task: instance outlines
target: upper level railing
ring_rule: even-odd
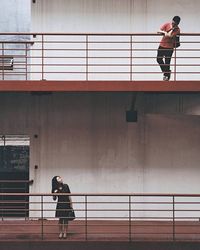
[[[135,81],[162,80],[162,73],[156,59],[157,57],[157,51],[161,35],[154,33],[110,34],[77,34],[55,33],[0,33],[0,80],[69,80],[92,81],[96,80],[101,81],[121,80],[124,81]],[[177,81],[184,80],[200,81],[200,33],[182,33],[180,38],[181,40],[181,46],[174,50],[171,62],[171,80]]]
[[[75,212],[76,216],[75,220],[69,222],[68,235],[68,240],[80,240],[84,241],[92,240],[103,241],[107,240],[116,241],[158,240],[167,240],[171,241],[178,240],[183,240],[200,241],[200,229],[199,225],[200,215],[200,195],[194,194],[141,194],[133,193],[119,194],[107,193],[89,194],[83,193],[75,194],[70,194]],[[36,239],[58,240],[58,223],[55,217],[56,202],[52,198],[52,194],[43,193],[37,194],[0,193],[0,214],[1,218],[0,225],[0,240],[8,240],[15,239],[25,240]],[[30,214],[24,218],[17,215],[19,214]],[[27,197],[22,200],[17,199],[22,196]],[[13,219],[14,215],[18,218]]]

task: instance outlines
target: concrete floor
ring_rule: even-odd
[[[88,241],[109,242],[126,242],[149,241],[166,241],[170,242],[179,241],[191,241],[200,242],[200,222],[195,222],[183,221],[175,222],[174,228],[172,222],[157,221],[135,221],[130,223],[129,221],[87,221],[87,224],[83,221],[76,220],[69,223],[68,236],[66,240],[62,239],[58,239],[58,226],[57,221],[53,220],[36,221],[26,220],[5,220],[0,222],[0,242],[13,241],[17,242],[18,241],[50,241],[61,242],[65,241],[70,242]]]

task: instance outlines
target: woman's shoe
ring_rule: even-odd
[[[62,239],[63,235],[61,232],[59,235],[59,239]]]
[[[67,238],[67,234],[65,232],[63,235],[64,240],[65,239]]]

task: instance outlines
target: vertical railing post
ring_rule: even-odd
[[[132,223],[131,216],[131,195],[129,195],[129,242],[133,241],[132,240],[132,235],[131,237],[132,233],[132,228],[131,221]]]
[[[173,194],[173,242],[175,239],[175,198]]]
[[[28,217],[27,214],[29,215],[29,206],[28,205],[29,197],[27,194],[24,198],[24,202],[25,202],[23,207],[24,207],[25,212],[24,210],[25,221],[26,221]],[[26,193],[28,186],[27,188],[28,183],[26,181],[21,184],[25,187],[24,188],[23,192]]]
[[[4,72],[5,74],[4,69],[4,43],[2,43],[2,80],[4,80]]]
[[[3,220],[2,213],[2,205],[3,207],[2,200],[2,195],[0,195],[0,208],[1,216],[1,220]],[[2,184],[0,181],[0,193],[2,193]]]
[[[41,237],[43,241],[44,235],[44,231],[43,218],[43,195],[41,195]]]
[[[87,231],[87,215],[88,217],[87,211],[88,207],[87,209],[87,195],[85,195],[85,238],[86,242],[88,238]]]
[[[88,62],[89,58],[87,57],[89,57],[89,53],[88,48],[89,48],[88,39],[88,35],[86,35],[86,80],[87,82],[89,77],[88,76],[88,69],[89,65],[88,67]]]
[[[133,49],[132,45],[133,47],[132,42],[133,42],[132,39],[132,34],[130,37],[130,81],[134,80],[133,79],[132,74],[133,73],[132,70],[132,65],[133,61],[132,60],[133,53]]]
[[[42,80],[46,80],[44,78],[44,34],[42,34],[42,56],[41,54],[42,58],[41,57],[42,61],[41,63],[42,69],[41,68],[42,72],[41,70],[42,77]]]
[[[5,135],[1,135],[3,136],[1,137],[3,141],[3,168],[5,163],[5,157],[4,159],[5,155],[5,151],[6,147],[5,149],[6,145],[6,136]],[[6,196],[2,195],[2,200],[1,198],[2,204],[1,203],[2,207],[2,210],[1,208],[2,216],[2,222],[4,219],[4,203],[3,203],[5,199],[4,197]],[[2,184],[2,190],[1,190],[3,194],[5,191],[5,187],[3,183],[2,182],[3,186]]]
[[[28,79],[28,57],[27,59],[28,55],[28,51],[27,53],[28,49],[27,46],[28,46],[26,42],[25,44],[25,65],[26,63],[25,68],[26,72],[26,76],[25,77],[27,81]]]
[[[176,60],[177,62],[176,57],[176,48],[175,46],[174,59],[174,81],[176,81],[176,62],[177,64]]]
[[[1,195],[1,200],[0,198],[1,204],[1,219],[3,222],[3,195]],[[3,193],[2,183],[1,182],[0,187],[1,187],[0,192]]]

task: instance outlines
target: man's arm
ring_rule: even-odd
[[[172,29],[168,31],[166,31],[160,30],[156,33],[161,34],[167,37],[171,37],[171,38],[176,36],[179,32],[178,33],[178,29]]]
[[[179,34],[179,29],[178,28],[175,28],[171,29],[171,30],[167,32],[166,36],[173,38],[174,37],[178,34]]]
[[[167,30],[167,25],[165,22],[165,24],[161,26],[157,33],[160,34],[164,35],[165,37],[167,33],[166,28]]]
[[[158,32],[156,33],[161,34],[165,36],[166,36],[167,32],[163,30],[156,31]]]

